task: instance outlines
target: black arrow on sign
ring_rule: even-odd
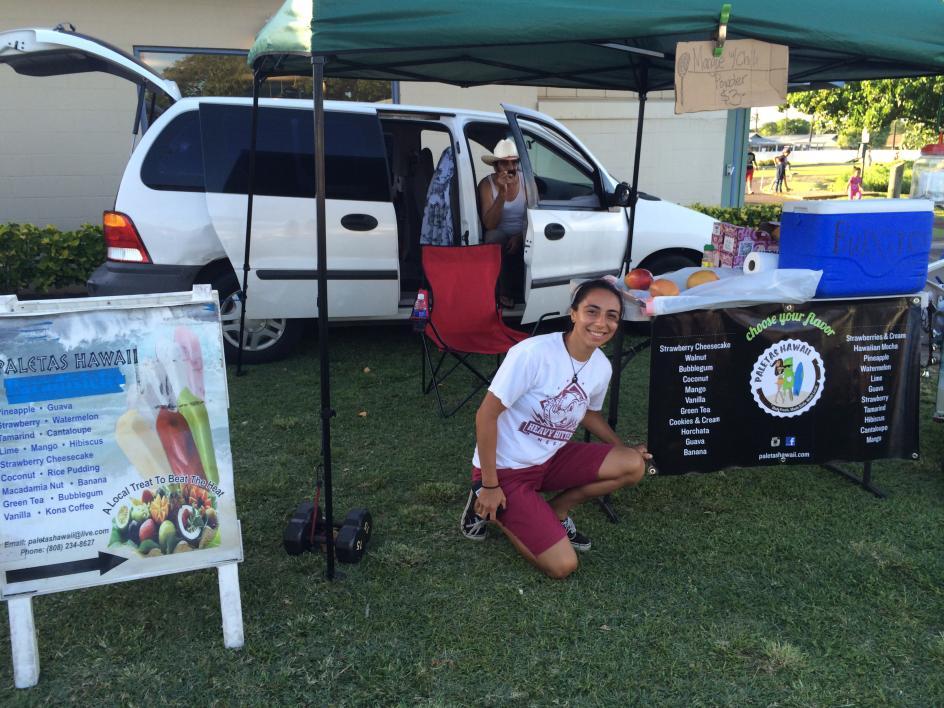
[[[23,582],[73,574],[97,571],[102,575],[126,561],[127,558],[100,551],[97,557],[81,560],[6,571],[6,577],[7,583]]]

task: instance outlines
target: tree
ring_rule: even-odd
[[[762,125],[758,131],[762,136],[807,134],[810,130],[810,123],[804,119],[784,118],[774,122],[769,122]]]
[[[244,55],[191,54],[182,57],[164,70],[164,77],[176,82],[183,96],[252,96],[252,74]],[[391,95],[391,85],[389,81],[328,78],[325,83],[325,99],[373,102],[389,99]],[[261,87],[261,96],[272,97],[312,98],[312,79],[308,77],[269,78]]]
[[[814,124],[820,131],[840,133],[850,138],[861,133],[863,127],[867,127],[873,136],[872,144],[884,132],[886,136],[893,121],[897,119],[905,123],[904,146],[911,148],[921,147],[935,138],[938,127],[937,122],[944,90],[944,76],[907,79],[890,79],[847,83],[843,88],[790,94],[786,107],[792,107],[814,116]]]

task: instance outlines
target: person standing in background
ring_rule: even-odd
[[[853,173],[848,182],[847,187],[849,199],[862,199],[862,191],[861,187],[862,183],[861,168],[855,166]]]
[[[783,149],[781,155],[775,157],[776,174],[775,187],[776,192],[790,191],[787,182],[786,174],[789,163],[788,158],[793,148],[788,146]]]
[[[753,179],[756,157],[752,150],[747,152],[747,158],[745,176],[747,190],[747,194],[754,195]]]

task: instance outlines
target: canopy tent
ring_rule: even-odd
[[[674,87],[674,49],[679,41],[713,40],[717,32],[723,3],[700,0],[586,0],[578,5],[569,0],[396,0],[288,0],[259,33],[248,58],[258,80],[277,75],[313,75],[314,94],[318,264],[319,338],[321,360],[322,446],[328,520],[331,524],[330,399],[328,374],[323,112],[322,82],[325,77],[443,82],[460,86],[499,84],[630,90],[640,95],[632,186],[636,191],[646,93]],[[733,4],[727,39],[754,39],[789,46],[789,84],[803,88],[836,81],[944,74],[944,6],[921,0],[902,0],[892,6],[881,0],[799,0],[779,5],[759,0],[740,0]],[[623,328],[618,330],[608,419],[615,428],[622,361]],[[635,216],[634,195],[630,198],[629,224],[625,266],[629,265]],[[252,194],[248,206],[245,274],[248,269]],[[333,558],[329,550],[327,573],[333,578]]]
[[[255,69],[269,75],[309,73],[312,52],[325,58],[325,75],[330,77],[443,82],[463,86],[502,84],[650,91],[673,88],[675,44],[680,41],[711,40],[718,29],[721,3],[704,0],[588,0],[577,5],[569,0],[461,0],[449,3],[438,0],[288,0],[260,32],[248,58]],[[903,0],[892,5],[879,0],[803,1],[776,4],[763,0],[740,0],[732,4],[727,39],[756,39],[790,46],[789,83],[798,84],[944,73],[944,6],[922,0]],[[637,69],[645,62],[649,75],[643,78]]]

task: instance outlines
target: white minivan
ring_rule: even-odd
[[[568,129],[540,112],[504,105],[504,115],[457,109],[329,101],[325,103],[327,262],[329,312],[332,320],[386,320],[407,317],[423,279],[420,264],[421,233],[430,182],[449,183],[447,209],[439,208],[439,238],[457,246],[481,243],[483,235],[476,185],[492,170],[480,158],[505,136],[516,140],[525,178],[528,222],[514,306],[504,312],[528,324],[548,312],[567,312],[570,280],[620,273],[628,234],[628,187],[614,179]],[[91,275],[87,287],[93,296],[190,290],[194,283],[211,283],[220,294],[225,344],[230,352],[237,346],[246,233],[251,100],[243,98],[181,98],[176,86],[130,56],[98,40],[57,28],[0,32],[0,62],[25,75],[46,76],[83,71],[105,71],[136,82],[144,90],[162,95],[169,106],[148,128],[128,160],[113,209],[103,215],[108,260]],[[317,316],[312,102],[307,99],[260,100],[243,359],[262,362],[283,356],[300,334],[303,319]],[[712,218],[641,193],[635,218],[632,263],[657,273],[697,264],[711,233]]]

